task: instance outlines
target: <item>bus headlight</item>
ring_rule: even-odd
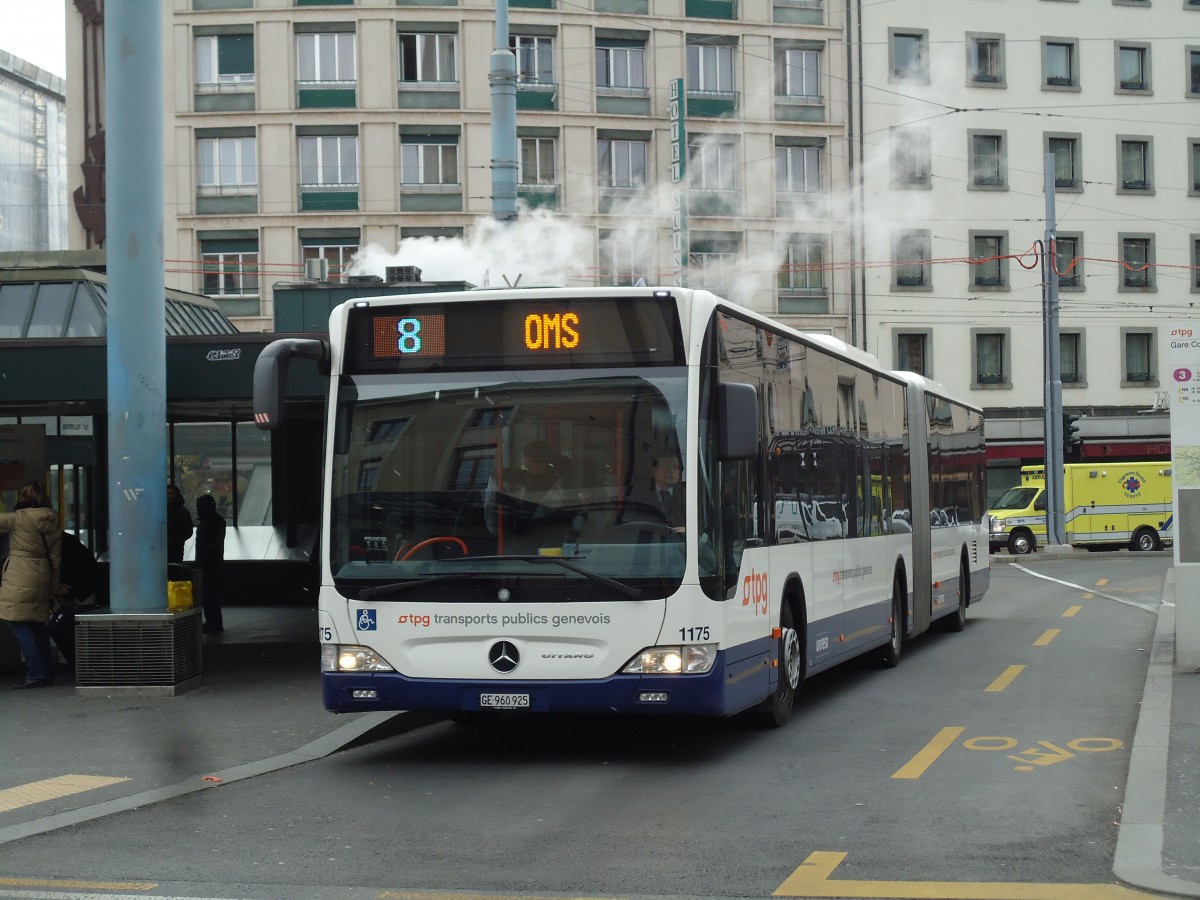
[[[369,647],[354,645],[322,644],[322,672],[367,672],[394,671],[392,666]]]
[[[646,648],[629,661],[621,671],[626,674],[649,674],[660,675],[683,674],[703,674],[711,670],[717,659],[717,644],[699,644],[697,645],[659,646]]]

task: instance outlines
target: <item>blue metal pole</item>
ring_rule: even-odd
[[[110,0],[105,4],[106,204],[106,249],[108,282],[107,347],[111,607],[115,613],[166,610],[166,484],[168,479],[166,419],[165,285],[163,254],[163,4],[158,0]]]

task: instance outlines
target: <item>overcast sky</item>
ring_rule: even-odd
[[[65,0],[0,0],[0,48],[9,52],[53,74],[65,78]]]

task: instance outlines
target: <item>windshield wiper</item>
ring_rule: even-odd
[[[623,595],[635,599],[640,599],[644,592],[640,589],[611,578],[590,571],[570,563],[558,557],[535,555],[500,555],[496,556],[470,557],[472,561],[484,560],[488,561],[511,560],[553,564],[582,576],[596,583],[617,591]]]
[[[495,577],[495,573],[467,572],[459,572],[419,577],[409,581],[398,582],[361,589],[358,594],[358,601],[365,601],[385,596],[401,593],[411,588],[448,580],[456,579],[460,580],[473,579],[488,575]]]

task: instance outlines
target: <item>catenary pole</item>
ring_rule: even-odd
[[[1044,156],[1045,231],[1044,242],[1044,334],[1045,382],[1044,467],[1047,504],[1047,542],[1053,546],[1065,543],[1063,471],[1064,459],[1059,317],[1059,281],[1056,262],[1055,155],[1050,153]]]
[[[515,57],[509,47],[508,0],[496,0],[495,47],[491,55],[489,77],[491,89],[492,136],[492,200],[493,218],[498,222],[514,222],[517,218],[517,198],[516,71]]]
[[[106,129],[107,372],[110,523],[110,606],[115,613],[166,610],[166,485],[168,478],[166,421],[165,287],[163,253],[163,5],[157,0],[112,0],[105,4],[104,32]]]

